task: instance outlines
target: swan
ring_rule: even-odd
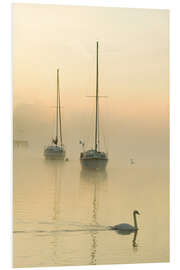
[[[137,231],[138,229],[136,217],[136,215],[140,215],[140,213],[136,210],[134,210],[133,213],[134,222],[134,226],[131,225],[126,223],[116,224],[118,225],[110,226],[110,227],[111,230],[115,230],[122,234],[129,234],[129,233]]]

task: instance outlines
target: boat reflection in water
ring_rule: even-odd
[[[83,168],[80,173],[80,178],[83,182],[83,180],[88,181],[92,183],[96,184],[96,180],[98,182],[101,182],[107,180],[108,176],[108,175],[106,170],[92,170],[87,168]],[[100,186],[103,183],[99,183]]]
[[[65,163],[63,160],[54,160],[52,163],[51,160],[45,159],[44,161],[48,169],[47,171],[49,174],[50,179],[51,177],[52,183],[51,181],[52,187],[52,202],[51,221],[49,224],[49,231],[48,233],[51,238],[52,252],[52,258],[54,265],[59,265],[60,257],[60,251],[61,245],[60,247],[61,241],[61,234],[58,234],[60,226],[61,218],[62,198],[61,200],[62,194],[62,176]],[[45,236],[47,235],[46,233]]]
[[[81,193],[80,195],[81,197],[83,192],[84,196],[89,197],[89,193],[91,193],[92,198],[91,203],[91,209],[92,207],[91,214],[92,212],[91,220],[91,224],[89,225],[90,229],[89,232],[91,236],[92,240],[91,251],[91,260],[90,264],[96,264],[96,257],[97,247],[98,237],[98,233],[102,231],[111,230],[109,225],[105,227],[101,222],[100,224],[100,219],[98,216],[98,212],[102,212],[101,204],[101,200],[103,203],[103,195],[106,195],[108,179],[108,176],[106,170],[96,170],[82,169],[80,175],[80,187]],[[138,230],[134,231],[126,231],[114,230],[115,233],[126,236],[132,234],[133,234],[132,245],[132,247],[136,250],[138,246],[136,242],[138,233]],[[102,206],[103,208],[103,204],[102,202]]]
[[[107,181],[107,172],[104,170],[100,171],[102,170],[97,171],[86,169],[85,168],[81,170],[80,175],[80,197],[84,196],[85,200],[90,197],[90,201],[87,206],[91,208],[90,212],[91,214],[90,219],[89,217],[90,224],[88,225],[88,229],[91,239],[90,256],[90,260],[89,264],[91,265],[95,265],[97,264],[97,260],[96,255],[97,251],[98,233],[102,230],[106,230],[104,226],[100,225],[98,221],[98,212],[101,205],[100,198],[100,194],[107,192],[106,191]]]

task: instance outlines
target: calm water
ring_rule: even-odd
[[[28,151],[17,149],[14,153],[14,267],[52,266],[106,264],[134,263],[155,262],[167,262],[169,258],[169,174],[168,169],[137,168],[136,164],[132,166],[127,164],[127,168],[113,166],[110,161],[105,173],[87,173],[82,171],[78,160],[69,162],[45,161],[40,154],[33,154]],[[134,234],[126,235],[121,235],[113,231],[107,230],[107,226],[125,222],[133,224],[132,211],[138,209],[141,215],[137,217],[139,228],[134,245],[133,242]]]

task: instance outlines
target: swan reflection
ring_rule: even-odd
[[[138,231],[131,232],[133,231],[130,232],[126,231],[128,232],[123,231],[125,232],[121,231],[115,230],[116,233],[120,235],[128,235],[133,234],[134,236],[133,235],[132,246],[135,248],[139,247],[138,246],[136,242],[138,233]]]
[[[133,242],[132,240],[133,246],[134,248],[138,246],[136,242],[136,238],[137,238],[138,231],[135,231],[134,233]]]

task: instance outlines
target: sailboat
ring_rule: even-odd
[[[60,97],[59,78],[59,69],[57,69],[57,96],[56,115],[56,137],[52,139],[51,145],[45,147],[44,151],[44,155],[46,159],[57,159],[64,160],[65,156],[65,151],[62,138],[62,131],[61,118],[61,114]]]
[[[96,101],[96,107],[95,126],[95,141],[94,148],[86,151],[84,149],[84,144],[81,140],[80,143],[81,145],[82,143],[83,148],[83,152],[80,153],[80,160],[82,167],[82,168],[93,169],[105,169],[108,161],[108,157],[107,153],[100,151],[99,132],[99,91],[98,70],[98,42],[96,42],[96,97],[95,95]]]

